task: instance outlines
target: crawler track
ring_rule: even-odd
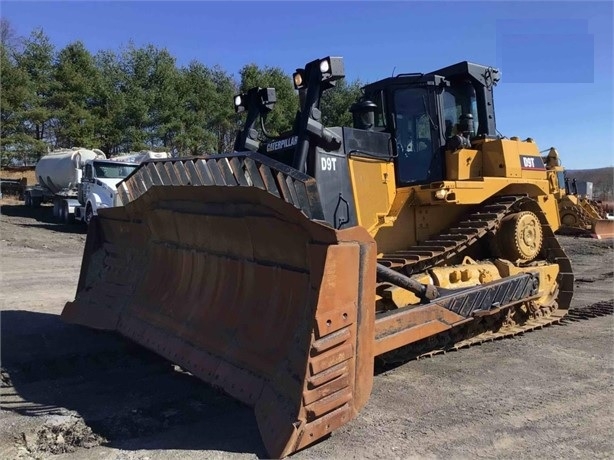
[[[544,259],[552,263],[556,263],[561,267],[558,280],[560,291],[557,301],[559,308],[565,309],[569,308],[573,292],[573,275],[570,261],[555,236],[538,204],[527,196],[500,196],[488,201],[476,210],[466,215],[457,225],[406,250],[383,254],[378,262],[405,274],[410,275],[444,263],[462,252],[486,236],[490,232],[496,231],[505,215],[520,210],[530,210],[538,216],[542,225],[544,242],[543,247]]]
[[[486,330],[466,339],[460,339],[463,333],[468,333],[460,330],[451,335],[439,338],[439,346],[427,352],[422,351],[430,342],[413,344],[385,355],[378,364],[384,367],[393,366],[407,361],[428,358],[492,341],[509,338],[552,325],[565,325],[579,321],[597,318],[614,314],[614,298],[585,306],[575,307],[567,311],[558,309],[553,310],[548,314],[543,308],[538,316],[534,315],[521,324],[512,324],[505,321],[514,315],[509,313],[505,317],[501,317],[489,323],[500,321],[502,326],[496,331]],[[488,327],[488,323],[473,328],[474,331],[480,327]],[[521,313],[516,309],[515,314]]]
[[[513,196],[497,196],[466,216],[457,225],[406,250],[384,254],[377,262],[409,275],[421,272],[429,268],[443,264],[458,255],[490,233],[495,232],[503,219],[507,214],[523,209],[533,211],[538,217],[542,225],[544,240],[544,257],[548,262],[558,263],[561,269],[558,281],[561,291],[558,301],[559,307],[565,309],[569,307],[573,290],[573,276],[570,261],[557,240],[543,213],[535,201],[525,196]]]
[[[466,215],[457,225],[406,250],[383,254],[379,262],[400,272],[411,275],[445,263],[497,230],[502,220],[507,214],[521,210],[529,210],[535,213],[540,220],[544,236],[543,255],[546,261],[559,264],[560,272],[557,280],[559,287],[559,294],[556,302],[549,305],[531,305],[531,309],[521,304],[492,317],[477,318],[468,324],[390,352],[377,359],[386,366],[469,347],[473,345],[521,334],[553,324],[559,323],[567,313],[573,293],[573,275],[570,261],[555,236],[544,214],[535,201],[525,196],[501,196],[490,200],[476,210]]]
[[[386,253],[379,259],[379,263],[409,275],[421,272],[429,268],[442,264],[453,257],[459,254],[491,232],[495,231],[505,215],[511,212],[514,207],[519,205],[527,197],[519,196],[502,196],[488,202],[477,210],[468,214],[454,227],[447,229],[443,233],[436,235],[405,250]]]
[[[483,343],[519,335],[554,324],[560,323],[568,311],[556,309],[556,305],[545,307],[532,314],[528,314],[521,304],[492,317],[485,317],[474,321],[468,324],[390,352],[377,358],[379,366],[384,368],[401,364],[412,360],[426,358],[441,354],[466,348]]]

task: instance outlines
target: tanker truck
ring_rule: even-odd
[[[168,154],[164,152],[139,152],[110,159],[99,149],[72,148],[53,152],[41,158],[36,166],[35,172],[38,182],[35,186],[26,188],[24,195],[25,206],[37,207],[46,202],[53,202],[53,216],[63,222],[80,221],[88,224],[100,209],[114,206],[116,195],[117,197],[116,184],[125,178],[143,161],[154,158],[167,158]]]

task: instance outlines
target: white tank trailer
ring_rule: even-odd
[[[117,195],[116,185],[134,170],[141,161],[151,158],[147,155],[143,155],[139,158],[121,158],[107,159],[105,154],[99,149],[72,148],[53,152],[41,158],[36,166],[35,171],[38,182],[35,186],[26,188],[24,195],[25,206],[37,207],[46,202],[53,202],[53,216],[63,222],[82,221],[88,224],[97,213],[98,209],[114,206]],[[164,157],[168,157],[168,153],[160,153]]]
[[[36,165],[35,172],[39,185],[46,188],[53,194],[60,194],[69,195],[73,190],[76,197],[77,186],[81,180],[82,171],[82,167],[87,160],[102,159],[106,158],[105,154],[99,150],[81,149],[60,150],[49,154],[42,157]]]

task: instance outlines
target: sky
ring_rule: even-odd
[[[79,39],[93,53],[102,50],[118,51],[132,41],[137,47],[151,44],[168,50],[182,67],[194,59],[208,66],[218,65],[235,76],[246,63],[280,67],[289,74],[309,61],[330,55],[344,57],[346,78],[367,83],[400,73],[427,72],[464,60],[497,67],[501,70],[501,80],[495,89],[495,105],[497,128],[504,136],[533,137],[541,150],[556,146],[565,167],[571,170],[614,166],[614,137],[613,42],[614,5],[612,1],[545,1],[541,2],[501,1],[324,1],[224,2],[202,1],[173,2],[157,1],[80,1],[44,2],[1,0],[0,16],[8,20],[18,35],[27,36],[37,27],[41,27],[58,50]]]

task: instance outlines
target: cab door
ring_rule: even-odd
[[[421,184],[443,180],[443,156],[441,150],[440,130],[438,123],[436,96],[432,86],[422,83],[418,85],[404,86],[397,85],[390,88],[388,92],[388,102],[390,123],[394,128],[395,145],[397,157],[396,171],[397,177],[397,182],[400,186]]]
[[[78,199],[81,204],[85,206],[86,205],[87,197],[91,189],[93,183],[95,179],[94,178],[93,166],[91,163],[87,163],[84,167],[84,170],[81,182],[78,186]]]

